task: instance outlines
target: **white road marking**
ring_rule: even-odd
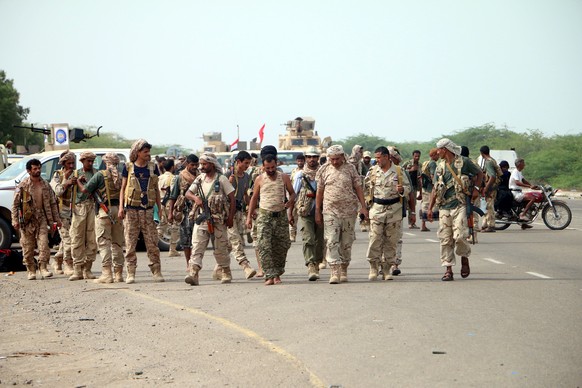
[[[534,276],[544,279],[551,279],[551,277],[538,273],[534,272],[526,272],[526,273],[531,275]]]
[[[424,239],[429,242],[438,243],[439,241],[438,240],[430,239]]]
[[[494,259],[488,258],[483,258],[483,260],[488,261],[495,264],[505,264],[505,263]]]
[[[415,236],[417,235],[413,233],[409,233],[408,232],[404,233],[406,235],[411,236]]]

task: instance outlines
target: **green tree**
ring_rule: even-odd
[[[5,71],[0,70],[0,142],[4,145],[6,141],[10,140],[17,144],[25,145],[30,133],[22,129],[13,128],[14,125],[21,125],[28,115],[31,109],[22,107],[19,103],[20,96],[18,92],[14,87],[13,80],[7,78]],[[32,137],[38,140],[38,137]]]

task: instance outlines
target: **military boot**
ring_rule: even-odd
[[[157,264],[152,264],[150,267],[150,269],[153,275],[153,278],[154,282],[165,282],[165,280],[162,275],[161,270],[161,264],[159,263],[155,263]]]
[[[340,282],[348,282],[347,271],[347,269],[349,265],[349,263],[342,263],[340,267]]]
[[[292,242],[296,242],[296,231],[291,230],[290,233],[290,241]]]
[[[223,284],[227,283],[231,283],[232,279],[232,275],[230,267],[222,267],[222,271],[221,282]]]
[[[240,264],[242,267],[245,274],[245,277],[247,280],[253,278],[256,274],[256,270],[253,269],[250,264],[248,260],[246,260],[240,263]]]
[[[84,279],[94,279],[96,278],[94,274],[91,271],[92,266],[93,262],[89,261],[86,261],[83,267],[83,275]]]
[[[136,265],[128,265],[127,268],[127,276],[125,282],[127,284],[131,284],[135,283],[135,277],[136,269]]]
[[[27,279],[30,280],[36,280],[36,267],[33,263],[33,265],[28,265],[26,266],[27,270]]]
[[[320,263],[319,262],[319,267],[320,271],[322,269],[326,269],[327,267],[327,263],[325,259]]]
[[[329,279],[329,284],[339,284],[340,282],[340,276],[341,268],[340,264],[333,264],[331,265],[330,266],[331,270],[330,281]]]
[[[317,266],[317,264],[312,263],[314,262],[309,262],[311,263],[308,263],[308,280],[310,281],[314,281],[318,279],[319,279],[318,271],[316,270]]]
[[[41,277],[45,278],[46,277],[52,277],[53,275],[53,273],[48,270],[46,262],[40,262],[39,264],[39,268],[41,273]]]
[[[382,263],[383,280],[387,281],[389,280],[393,280],[393,278],[391,270],[391,265],[387,263]]]
[[[212,279],[215,280],[221,280],[222,278],[222,269],[217,263],[212,273]]]
[[[376,281],[378,277],[378,262],[376,261],[371,261],[370,264],[370,270],[368,278],[371,281]]]
[[[54,259],[52,266],[55,273],[58,274],[64,274],[63,267],[63,260],[62,256],[55,256]]]
[[[123,266],[115,266],[114,269],[114,282],[119,283],[123,282]]]
[[[179,257],[181,256],[180,252],[176,250],[176,243],[170,243],[169,253],[169,257]]]
[[[81,280],[83,279],[83,269],[84,265],[82,264],[75,264],[73,267],[73,273],[69,278],[70,281]]]
[[[199,285],[199,274],[200,268],[198,265],[192,264],[189,267],[189,273],[190,274],[185,277],[185,282],[190,285],[195,286]]]
[[[64,267],[63,271],[65,275],[69,276],[73,275],[74,272],[73,267],[73,261],[70,259],[64,261]]]
[[[107,266],[103,266],[102,268],[102,272],[99,278],[94,280],[94,283],[103,283],[101,284],[109,283],[113,283],[113,280],[111,264]]]

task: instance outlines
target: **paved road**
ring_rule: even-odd
[[[575,216],[569,229],[551,232],[541,222],[525,232],[514,226],[493,234],[481,234],[471,257],[472,275],[462,280],[455,267],[456,281],[442,283],[435,224],[428,233],[405,230],[403,274],[390,282],[367,282],[366,235],[358,232],[347,284],[327,285],[329,271],[324,269],[322,282],[308,282],[302,261],[300,241],[292,245],[282,286],[264,287],[261,281],[245,281],[241,269],[234,270],[235,282],[223,286],[209,279],[213,261],[208,250],[199,288],[184,284],[184,259],[164,259],[163,272],[168,282],[154,285],[147,271],[145,253],[140,253],[137,284],[100,286],[89,283],[65,281],[62,277],[34,283],[23,280],[24,274],[3,279],[2,322],[27,321],[18,331],[3,328],[4,356],[20,351],[62,353],[56,356],[0,359],[1,382],[19,381],[29,375],[34,384],[53,386],[63,382],[92,386],[139,386],[165,383],[183,386],[340,386],[347,387],[422,386],[581,386],[582,380],[582,201],[568,201]],[[34,330],[43,338],[23,336],[16,338],[14,332],[27,333]],[[37,372],[48,365],[50,374]]]

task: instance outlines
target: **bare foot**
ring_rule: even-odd
[[[282,282],[279,276],[276,276],[274,279],[274,284],[281,284]]]
[[[273,285],[274,283],[274,279],[272,278],[265,280],[265,284],[266,286]]]
[[[263,277],[264,277],[264,272],[260,270],[259,270],[255,276],[256,277],[260,278]]]

